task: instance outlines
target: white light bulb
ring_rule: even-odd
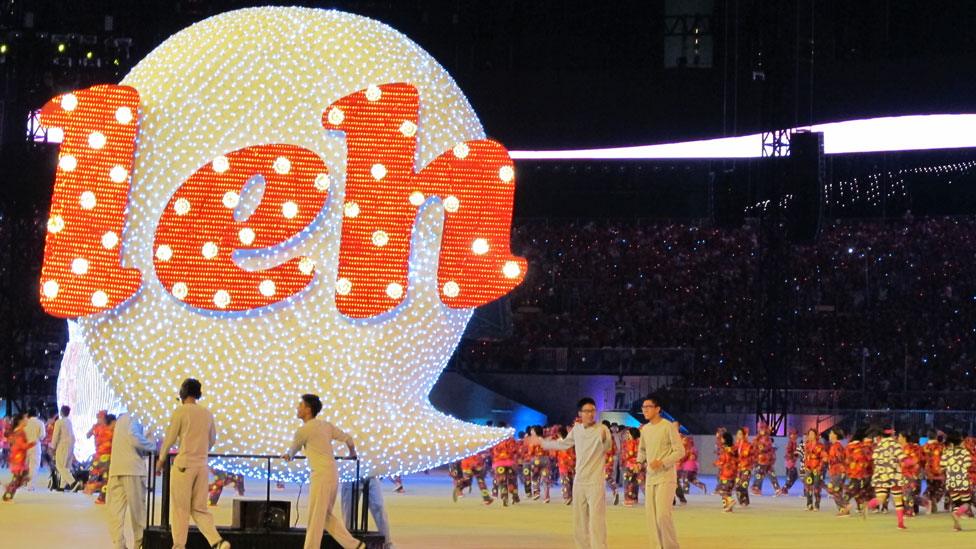
[[[366,97],[369,101],[374,102],[380,99],[382,94],[381,90],[377,85],[370,84],[367,88],[365,94]]]
[[[133,120],[133,114],[130,108],[125,106],[122,106],[117,109],[115,113],[115,117],[118,122],[122,124],[127,124]]]
[[[455,145],[452,151],[455,157],[459,159],[465,159],[468,155],[470,151],[469,146],[465,143],[462,142]]]
[[[500,180],[507,183],[512,181],[514,178],[514,171],[513,167],[507,165],[499,168],[499,176]]]
[[[74,274],[80,276],[85,275],[88,271],[89,266],[89,262],[84,258],[78,257],[73,260],[71,265],[71,269]]]
[[[88,142],[90,147],[97,150],[103,148],[106,143],[106,138],[104,134],[98,131],[94,131],[89,135]]]
[[[380,163],[375,163],[371,168],[370,172],[374,179],[379,180],[383,179],[387,173],[387,171],[384,165]]]
[[[212,169],[217,173],[222,173],[226,172],[229,168],[229,160],[225,155],[220,155],[213,159],[211,163]]]
[[[101,242],[102,246],[106,249],[113,249],[119,243],[119,238],[117,234],[113,231],[107,231],[102,235]]]
[[[517,278],[520,275],[521,271],[520,267],[518,263],[514,261],[506,261],[503,267],[503,274],[506,278],[513,279]]]
[[[422,192],[418,191],[413,191],[409,197],[409,202],[414,206],[420,207],[425,201],[425,196]]]
[[[275,295],[276,290],[276,286],[273,280],[267,279],[262,281],[259,285],[259,290],[262,295],[267,297],[271,297]]]
[[[165,262],[170,260],[172,256],[172,250],[170,246],[163,244],[158,247],[156,251],[155,256],[158,260]]]
[[[116,183],[121,183],[125,182],[128,176],[128,171],[121,166],[115,166],[109,171],[109,176],[112,181]]]
[[[352,201],[344,203],[344,215],[349,218],[354,218],[358,216],[360,212],[360,209],[357,203]]]
[[[80,194],[79,203],[82,208],[90,210],[96,207],[97,203],[96,197],[94,193],[90,191],[85,191]]]
[[[386,294],[392,299],[399,299],[403,294],[403,287],[400,283],[389,283],[386,289]]]
[[[447,297],[454,298],[458,296],[460,292],[460,287],[455,281],[449,281],[444,284],[443,288],[443,292]]]
[[[91,302],[94,306],[99,307],[105,307],[108,302],[108,296],[104,291],[98,290],[92,294],[91,298]]]
[[[188,293],[188,285],[182,282],[178,282],[173,285],[171,294],[178,299],[182,301],[187,297]]]
[[[282,204],[282,215],[287,219],[292,219],[298,215],[299,211],[298,205],[292,201],[287,201]]]
[[[329,110],[327,117],[330,124],[335,125],[341,125],[344,119],[344,112],[338,107],[334,107]]]
[[[319,191],[325,192],[330,189],[331,184],[331,180],[328,174],[324,173],[319,173],[316,177],[314,181],[314,187]]]
[[[60,106],[66,111],[72,111],[76,108],[78,104],[78,100],[76,95],[72,93],[69,93],[62,96]]]
[[[238,234],[240,242],[245,245],[251,245],[255,239],[256,235],[254,230],[248,227],[240,229]]]
[[[399,129],[400,133],[406,137],[414,137],[416,133],[417,129],[417,125],[411,121],[406,120],[400,125]]]
[[[201,250],[202,256],[206,259],[212,259],[218,255],[219,251],[218,245],[215,242],[209,241],[203,245]]]
[[[50,217],[47,224],[47,228],[49,232],[53,233],[57,233],[64,229],[65,225],[65,222],[62,216],[54,214]]]
[[[382,247],[386,245],[389,239],[387,233],[381,230],[376,230],[372,235],[371,240],[374,245],[378,247]]]
[[[49,280],[44,282],[42,288],[44,296],[50,299],[54,299],[57,297],[59,290],[59,284],[54,280]]]
[[[77,166],[77,160],[74,156],[69,154],[65,154],[60,157],[59,162],[59,168],[66,172],[70,172],[74,170]]]
[[[352,289],[352,285],[350,281],[346,278],[338,278],[336,285],[336,292],[341,295],[348,295]]]
[[[236,192],[232,191],[227,191],[222,198],[222,202],[225,207],[229,209],[235,209],[239,205],[240,201],[240,196]]]
[[[213,302],[218,308],[223,309],[227,307],[230,303],[231,297],[228,291],[222,289],[215,292],[213,298]]]
[[[177,215],[182,216],[188,213],[191,209],[191,205],[189,201],[185,198],[181,197],[175,201],[174,206],[174,210]]]
[[[459,199],[454,196],[449,196],[444,199],[443,205],[444,209],[448,212],[453,213],[458,211],[460,204]]]
[[[478,238],[473,241],[472,246],[472,252],[478,255],[483,255],[489,252],[489,244],[487,240],[483,238]]]
[[[281,156],[276,159],[273,164],[273,169],[276,173],[284,175],[289,173],[291,168],[291,162],[287,157]]]

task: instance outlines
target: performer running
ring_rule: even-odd
[[[776,457],[776,449],[768,426],[764,422],[759,425],[758,432],[754,442],[754,446],[757,464],[755,470],[754,478],[752,486],[752,493],[757,496],[762,494],[762,486],[765,478],[769,477],[774,496],[778,495],[781,489],[774,469]]]
[[[689,435],[682,435],[683,444],[684,444],[685,455],[679,465],[678,473],[679,475],[679,482],[684,485],[683,489],[685,493],[690,493],[690,486],[694,486],[701,490],[704,495],[708,492],[706,485],[697,478],[699,467],[698,454],[693,437]]]
[[[717,484],[715,492],[721,496],[723,501],[723,512],[731,512],[736,502],[732,496],[738,474],[738,468],[734,448],[734,441],[731,434],[723,431],[720,434],[722,441],[722,445],[717,459],[715,463],[718,472]]]
[[[945,477],[941,465],[941,456],[944,446],[944,436],[934,431],[930,431],[928,437],[929,439],[923,447],[926,483],[925,495],[928,500],[930,514],[938,511],[938,503],[945,495]]]
[[[905,514],[903,492],[904,480],[901,465],[905,458],[905,454],[902,448],[894,438],[892,429],[884,429],[881,434],[881,438],[873,452],[873,465],[872,486],[875,492],[875,496],[868,504],[869,509],[876,509],[886,501],[890,495],[894,501],[895,505],[898,528],[902,530],[907,529],[904,520]]]
[[[485,505],[490,505],[493,501],[489,490],[487,487],[485,473],[485,462],[484,453],[479,453],[461,460],[461,467],[463,482],[462,489],[471,485],[473,480],[476,480]]]
[[[507,507],[510,495],[514,505],[520,502],[515,468],[518,451],[518,444],[512,436],[495,445],[492,449],[492,461],[494,469],[493,481],[495,485],[494,487],[502,500],[503,506]],[[503,428],[508,425],[504,422],[500,422],[498,426]]]
[[[15,415],[11,423],[10,433],[7,439],[10,450],[8,462],[13,477],[7,485],[2,498],[4,502],[12,501],[17,490],[28,482],[30,474],[28,460],[28,453],[33,451],[36,442],[29,442],[25,429],[28,420],[24,413]]]
[[[829,434],[829,445],[827,453],[828,477],[826,488],[828,493],[834,500],[837,507],[837,516],[845,516],[849,514],[849,509],[847,508],[844,490],[846,479],[846,450],[841,440],[845,434],[838,428],[832,428]]]
[[[955,431],[948,431],[945,440],[946,445],[941,456],[941,467],[944,472],[947,492],[952,502],[952,511],[951,516],[954,523],[954,529],[958,531],[962,530],[960,518],[969,511],[970,507],[973,503],[973,488],[969,478],[969,474],[972,463],[972,458],[968,449],[964,447],[962,435]]]
[[[110,414],[105,410],[99,410],[96,422],[86,435],[87,438],[95,437],[95,453],[90,466],[89,478],[84,489],[86,494],[97,494],[95,504],[105,504],[106,493],[105,488],[107,484],[110,462],[115,416]]]
[[[821,492],[823,485],[823,468],[827,458],[827,451],[819,437],[816,429],[812,428],[808,430],[804,447],[804,466],[806,473],[804,480],[804,491],[807,502],[807,511],[820,511]]]
[[[737,476],[736,489],[739,505],[744,508],[749,506],[750,502],[749,491],[749,487],[753,469],[756,461],[755,451],[749,439],[749,433],[747,427],[741,427],[736,433],[736,458],[738,470]]]
[[[779,492],[780,495],[786,495],[792,486],[799,478],[797,467],[797,463],[800,457],[798,438],[798,431],[794,428],[790,428],[788,432],[788,440],[785,449],[786,481],[783,487]]]
[[[338,492],[338,472],[333,453],[332,442],[338,441],[346,444],[350,457],[357,457],[353,440],[349,435],[325,420],[316,419],[322,408],[322,403],[319,397],[313,394],[304,394],[300,399],[297,410],[297,417],[303,421],[303,425],[296,431],[292,444],[282,458],[289,462],[303,447],[311,472],[309,495],[309,520],[305,538],[304,549],[320,549],[324,531],[328,531],[331,537],[344,549],[361,548],[364,544],[352,536],[338,517],[332,512]]]
[[[919,496],[921,488],[921,482],[920,478],[923,460],[922,448],[918,445],[918,437],[911,433],[899,433],[898,440],[905,454],[905,458],[902,463],[902,472],[905,479],[904,495],[906,512],[907,516],[915,516],[919,514]]]
[[[865,518],[866,504],[872,497],[870,482],[872,471],[870,438],[864,430],[859,430],[853,436],[845,451],[845,463],[847,474],[847,484],[845,488],[846,508],[846,514],[850,515],[852,499],[862,518]]]

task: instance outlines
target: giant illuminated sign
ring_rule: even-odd
[[[44,310],[77,323],[71,342],[90,360],[71,370],[71,387],[59,387],[60,399],[87,414],[116,399],[158,435],[174,405],[173,392],[185,376],[199,377],[220,429],[217,451],[278,454],[296,426],[292,408],[298,394],[311,391],[324,396],[324,416],[355,436],[369,475],[420,470],[468,455],[508,435],[508,431],[469,425],[433,410],[426,396],[454,349],[474,308],[504,295],[523,280],[527,263],[509,252],[509,238],[516,171],[504,146],[487,138],[463,95],[443,69],[414,43],[376,21],[339,12],[298,8],[257,8],[231,12],[205,20],[171,37],[132,70],[120,85],[103,85],[55,97],[41,110],[41,124],[63,134],[39,289]],[[303,477],[303,465],[281,464],[274,475],[282,479]],[[263,464],[232,461],[217,464],[232,471],[258,472]],[[81,390],[103,379],[110,391]]]

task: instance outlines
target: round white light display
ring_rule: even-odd
[[[417,171],[445,151],[467,152],[456,144],[485,136],[473,110],[449,74],[416,44],[389,27],[367,18],[336,11],[276,7],[237,10],[206,19],[170,37],[137,65],[121,83],[137,88],[141,97],[138,151],[132,173],[123,262],[143,272],[143,286],[138,295],[118,309],[78,320],[70,345],[92,359],[85,386],[71,386],[70,371],[62,370],[58,400],[84,411],[126,408],[155,436],[161,437],[183,378],[196,377],[203,383],[203,403],[213,411],[219,432],[213,452],[281,455],[301,422],[295,418],[295,405],[302,393],[319,393],[325,406],[320,415],[354,436],[365,475],[385,475],[425,470],[475,453],[510,435],[512,430],[476,426],[442,414],[431,406],[428,395],[458,342],[473,311],[448,309],[438,297],[437,268],[444,209],[432,202],[423,207],[413,232],[408,287],[388,290],[408,296],[399,308],[371,320],[352,320],[339,313],[334,302],[342,216],[356,216],[344,199],[344,135],[323,130],[321,118],[330,103],[373,84],[406,82],[418,88],[421,104],[419,124],[402,130],[418,139]],[[244,269],[262,269],[296,256],[308,256],[301,269],[317,273],[306,291],[270,307],[245,313],[195,310],[181,301],[188,288],[180,281],[169,295],[153,272],[154,236],[162,211],[182,180],[213,161],[214,171],[224,170],[223,155],[240,148],[269,143],[291,143],[313,150],[331,171],[309,192],[329,191],[325,211],[303,235],[266,252],[236,258]],[[261,477],[264,464],[246,460],[213,460],[212,466]],[[305,462],[274,462],[275,480],[307,479]],[[82,440],[91,423],[77,420],[76,432]],[[343,120],[343,112],[327,112],[329,121]],[[385,175],[385,166],[373,166],[377,181]],[[274,293],[273,285],[261,284],[262,294]],[[274,168],[281,173],[291,168],[279,161]],[[191,204],[176,204],[186,214]],[[241,233],[242,243],[254,237]]]

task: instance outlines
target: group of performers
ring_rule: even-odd
[[[949,512],[956,530],[961,530],[960,518],[964,515],[973,516],[972,506],[976,488],[976,436],[964,437],[956,431],[931,432],[922,446],[916,434],[883,428],[862,429],[853,434],[845,446],[845,433],[837,428],[827,431],[826,441],[816,429],[809,429],[801,443],[795,429],[789,430],[785,453],[787,481],[781,488],[773,471],[775,448],[768,429],[761,424],[757,435],[751,441],[747,427],[739,428],[734,437],[723,428],[716,433],[717,492],[723,499],[723,511],[731,512],[734,506],[748,507],[750,494],[761,495],[763,480],[769,476],[776,496],[785,494],[802,475],[807,511],[820,511],[822,493],[825,489],[835,504],[838,517],[850,516],[854,510],[865,518],[868,511],[886,512],[890,501],[894,504],[898,528],[906,529],[905,518],[919,515],[922,510],[935,514],[941,506]]]
[[[568,428],[562,425],[540,426],[529,426],[525,431],[502,441],[490,448],[449,465],[449,473],[453,479],[452,498],[456,501],[477,484],[484,505],[490,505],[497,499],[501,499],[503,506],[520,503],[520,484],[525,497],[549,503],[551,499],[551,487],[558,482],[564,505],[571,505],[576,458],[574,449],[548,450],[525,443],[525,436],[536,435],[545,439],[558,440],[567,436]],[[613,434],[613,446],[605,455],[604,477],[613,505],[619,505],[622,486],[625,507],[635,506],[644,487],[645,464],[638,462],[640,429],[607,424]],[[677,465],[679,482],[675,496],[677,505],[687,504],[685,496],[693,485],[707,494],[706,485],[698,480],[698,456],[692,436],[681,435],[686,454]],[[492,475],[491,489],[487,478],[490,471]],[[498,427],[507,427],[506,423],[500,422]]]

